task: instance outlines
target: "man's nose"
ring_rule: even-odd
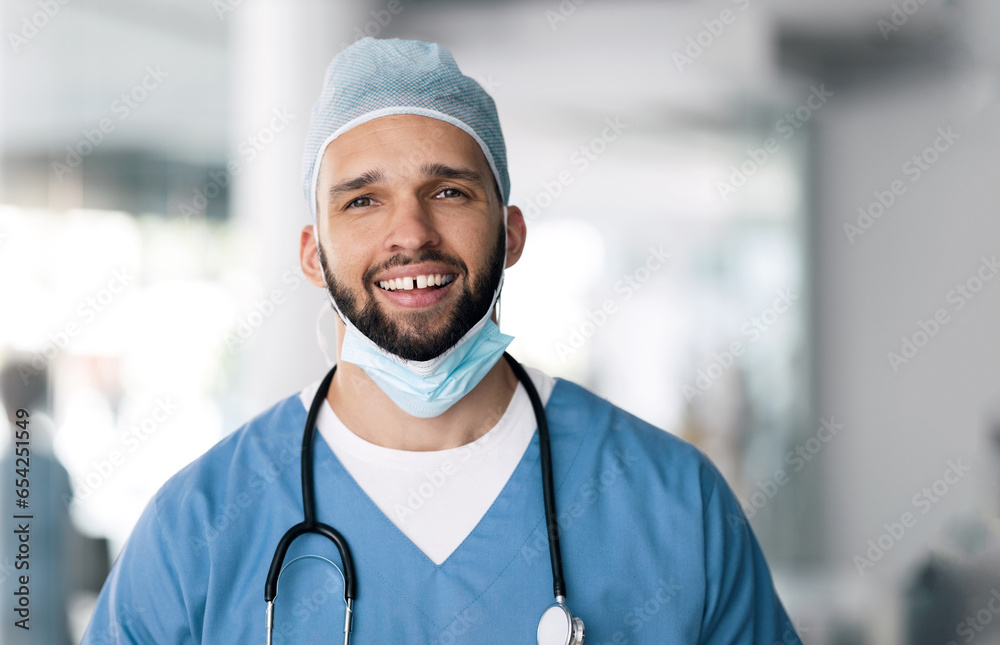
[[[392,211],[389,218],[385,241],[388,250],[409,250],[414,251],[437,246],[441,241],[430,210],[419,199],[413,198],[398,203]]]

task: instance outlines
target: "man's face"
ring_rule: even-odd
[[[453,345],[488,312],[506,260],[506,238],[501,207],[487,162],[477,143],[459,128],[435,119],[413,115],[396,115],[373,120],[352,129],[331,143],[324,154],[317,188],[319,255],[329,292],[345,316],[365,335],[386,350],[409,360],[424,361],[438,356]]]

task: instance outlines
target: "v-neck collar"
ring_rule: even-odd
[[[317,436],[314,460],[318,520],[336,527],[350,543],[358,578],[359,602],[372,603],[372,595],[386,602],[400,603],[405,599],[436,598],[443,602],[422,602],[419,606],[411,599],[412,607],[442,629],[460,612],[475,602],[519,555],[523,546],[544,522],[537,427],[530,444],[503,489],[471,532],[443,563],[437,565],[404,534],[396,526],[369,497],[342,465],[325,441]],[[561,457],[554,462],[554,477],[558,491],[579,449],[579,444],[565,433],[556,432],[552,434],[553,453]],[[559,397],[563,381],[558,379],[546,407],[546,414]],[[550,428],[557,425],[550,420]]]

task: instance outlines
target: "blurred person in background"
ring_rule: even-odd
[[[588,642],[799,643],[774,588],[768,566],[734,495],[716,468],[695,447],[630,415],[574,383],[521,366],[504,352],[512,337],[500,333],[495,310],[506,269],[519,261],[527,233],[521,210],[511,204],[504,142],[493,101],[476,82],[462,75],[448,51],[432,43],[364,38],[342,52],[332,61],[310,122],[303,165],[304,190],[314,222],[300,233],[300,259],[306,278],[327,291],[337,315],[338,363],[326,378],[279,402],[229,436],[170,480],[147,506],[102,591],[84,643],[331,642],[346,632],[355,643],[582,642],[585,626]],[[575,272],[569,265],[563,275],[537,276],[556,289]]]
[[[0,460],[0,498],[6,506],[0,525],[0,578],[5,606],[22,608],[21,598],[28,598],[27,613],[21,613],[8,609],[0,626],[0,642],[9,645],[64,645],[71,642],[67,610],[72,581],[70,554],[76,532],[71,524],[66,501],[73,497],[68,473],[51,452],[52,423],[49,415],[48,370],[35,368],[28,360],[15,357],[6,361],[0,372],[0,395],[9,425],[10,444]],[[17,495],[17,488],[27,489],[28,495],[22,498]],[[14,506],[17,499],[25,499],[26,508]],[[27,416],[18,416],[18,410],[26,411]]]

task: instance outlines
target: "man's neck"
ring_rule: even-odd
[[[338,360],[338,366],[327,397],[328,403],[344,425],[359,437],[371,443],[388,448],[412,451],[442,450],[461,446],[476,440],[495,426],[509,405],[517,386],[517,379],[507,362],[501,357],[474,389],[439,416],[427,419],[412,416],[398,407],[361,368],[354,364]],[[342,323],[338,319],[338,358],[345,332]]]

